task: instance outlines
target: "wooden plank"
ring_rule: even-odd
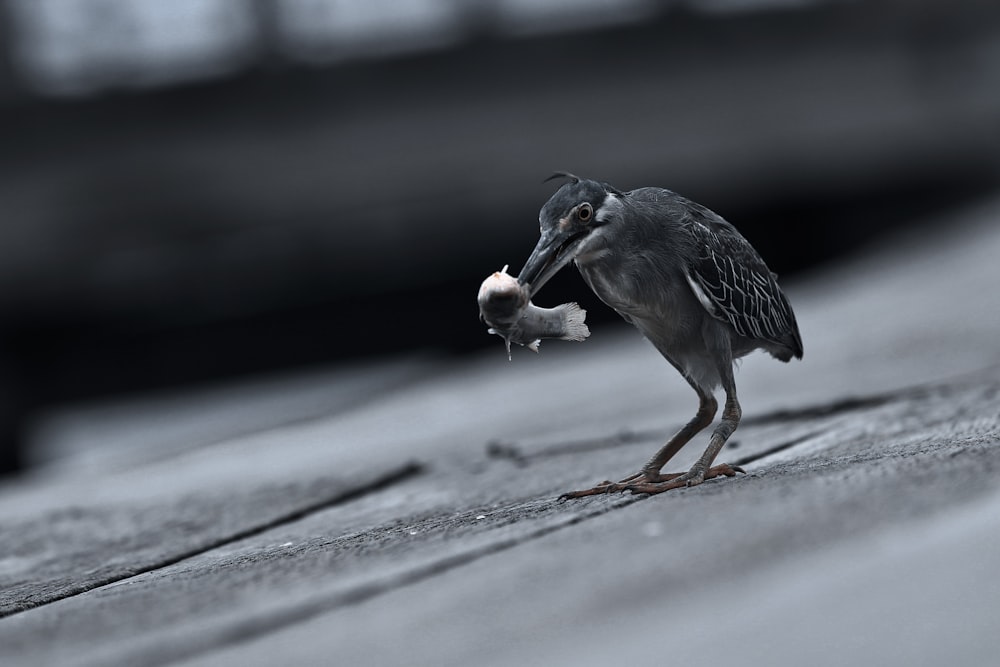
[[[28,443],[37,464],[46,466],[48,474],[59,471],[75,476],[90,471],[105,472],[139,466],[267,429],[340,414],[365,405],[432,373],[436,365],[430,355],[413,355],[407,357],[370,361],[257,378],[246,378],[179,392],[155,392],[127,400],[70,406],[37,420]]]
[[[377,664],[405,664],[413,658],[410,645],[420,645],[420,664],[461,664],[495,634],[526,632],[529,621],[558,634],[562,651],[576,640],[573,624],[549,626],[545,620],[571,609],[575,623],[598,625],[610,608],[628,610],[631,597],[651,614],[668,610],[675,595],[696,595],[710,579],[736,586],[745,571],[765,575],[781,563],[795,564],[821,550],[846,542],[866,542],[896,523],[930,521],[944,508],[972,501],[998,487],[987,471],[1000,465],[1000,417],[994,412],[1000,371],[966,381],[903,394],[885,403],[806,420],[819,434],[749,466],[751,475],[646,500],[617,496],[564,504],[553,502],[552,487],[565,482],[566,461],[560,457],[540,458],[520,469],[498,460],[471,474],[467,467],[446,467],[349,503],[340,504],[248,538],[102,588],[19,614],[0,624],[0,642],[17,659],[40,655],[55,664],[164,664],[203,653],[203,664],[260,664],[263,643],[279,642],[283,658],[297,664],[335,654],[348,665],[367,656]],[[621,457],[621,446],[574,455],[572,464],[599,471]],[[524,660],[527,648],[500,641],[491,652],[496,665]],[[764,434],[772,425],[749,426],[747,440]],[[59,642],[44,642],[53,626],[60,628]],[[422,613],[430,597],[434,614]],[[260,642],[243,641],[263,632]],[[504,601],[491,609],[486,600]]]

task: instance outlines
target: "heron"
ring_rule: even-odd
[[[540,237],[517,278],[532,297],[558,272],[572,262],[595,295],[639,331],[691,386],[700,400],[696,414],[654,454],[638,472],[617,482],[603,481],[594,487],[562,494],[562,500],[618,491],[651,494],[694,485],[719,476],[734,476],[743,469],[725,463],[713,465],[723,446],[738,426],[742,415],[734,378],[734,362],[759,348],[784,363],[804,355],[801,337],[791,305],[760,255],[732,224],[708,208],[667,189],[648,186],[624,192],[606,183],[559,171],[551,177],[567,179],[539,211]],[[722,414],[701,457],[686,472],[664,473],[663,468],[681,448],[713,422],[719,409],[715,394],[720,386],[726,396]]]

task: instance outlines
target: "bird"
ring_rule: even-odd
[[[606,480],[593,487],[561,494],[562,500],[613,492],[652,494],[695,485],[719,476],[734,476],[743,469],[725,463],[713,465],[720,451],[739,424],[742,414],[734,378],[734,362],[759,348],[784,363],[803,356],[802,340],[792,307],[762,257],[731,223],[710,209],[667,189],[648,186],[624,192],[606,183],[558,171],[548,179],[561,178],[566,180],[539,211],[540,237],[517,277],[530,298],[563,268],[572,262],[595,295],[637,329],[695,390],[699,403],[696,414],[635,473],[617,482]],[[662,473],[664,466],[688,442],[712,423],[719,409],[715,394],[720,387],[726,395],[722,414],[703,453],[687,472]]]

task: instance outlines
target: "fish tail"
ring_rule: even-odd
[[[575,341],[584,341],[590,334],[589,327],[585,324],[586,310],[581,308],[577,303],[571,302],[559,306],[563,320],[563,334],[560,338],[564,340]]]

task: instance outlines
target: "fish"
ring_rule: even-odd
[[[567,303],[551,308],[542,308],[533,304],[525,287],[513,276],[507,274],[508,264],[499,271],[495,272],[485,279],[479,288],[478,299],[481,319],[489,326],[488,332],[504,338],[509,361],[511,357],[511,342],[521,345],[537,353],[542,338],[553,338],[571,341],[583,341],[591,334],[585,322],[586,311],[576,303]]]

